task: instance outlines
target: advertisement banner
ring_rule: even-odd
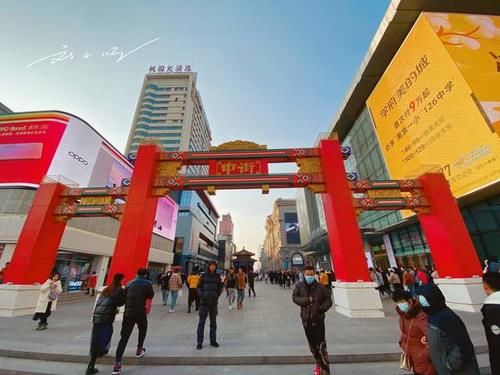
[[[12,115],[0,116],[0,185],[39,187],[45,176],[61,179],[63,183],[81,187],[120,186],[123,179],[131,177],[133,169],[131,164],[109,144],[88,124],[76,117],[58,112],[35,112]],[[173,240],[175,236],[178,206],[170,197],[159,198],[153,233]]]
[[[472,90],[473,95],[484,114],[486,120],[492,131],[495,131],[500,137],[500,16],[444,13],[424,13],[439,38]]]
[[[369,98],[367,102],[390,176],[394,179],[413,178],[428,171],[440,171],[444,173],[449,182],[454,196],[459,197],[497,181],[500,175],[500,138],[486,119],[475,98],[472,90],[442,41],[425,15],[421,15]]]
[[[286,213],[284,214],[285,222],[285,227],[287,244],[300,244],[300,234],[298,221],[298,217],[297,213]]]
[[[13,115],[0,116],[0,184],[37,186],[46,174],[57,150],[67,126],[70,117],[59,114],[46,113],[42,114],[35,114],[27,116]]]

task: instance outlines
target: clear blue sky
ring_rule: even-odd
[[[214,144],[236,139],[252,140],[276,148],[312,146],[319,133],[327,131],[331,121],[347,91],[388,5],[390,0],[301,0],[261,0],[105,1],[99,0],[67,1],[3,0],[0,14],[1,55],[0,64],[0,101],[15,111],[47,110],[56,109],[70,112],[85,119],[119,149],[124,149],[144,75],[149,65],[168,64],[191,64],[198,73],[198,85],[211,126]],[[221,213],[231,212],[235,223],[237,245],[254,250],[263,242],[265,214],[270,214],[274,198],[295,196],[294,190],[283,190],[262,197],[258,191],[221,192],[214,199]],[[130,55],[117,64],[116,57],[102,57],[101,53],[115,46],[126,52],[157,37],[162,38]],[[26,68],[33,61],[63,50],[65,44],[75,59],[51,64],[45,61]],[[88,59],[81,57],[86,51],[92,53]]]

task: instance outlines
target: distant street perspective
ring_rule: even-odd
[[[4,56],[0,61],[0,375],[99,374],[378,375],[500,375],[500,5],[497,0],[382,0],[250,1],[226,0],[66,1],[4,0],[0,17]]]

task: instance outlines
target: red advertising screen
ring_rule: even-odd
[[[42,116],[26,119],[16,120],[14,116],[0,116],[0,183],[6,183],[14,185],[33,184],[38,185],[46,174],[65,130],[67,126],[68,118],[58,117]]]

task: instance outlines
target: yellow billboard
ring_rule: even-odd
[[[367,102],[390,176],[394,179],[411,178],[428,171],[442,171],[450,183],[454,195],[459,197],[500,179],[500,131],[495,112],[500,101],[500,85],[492,82],[498,82],[500,75],[496,65],[484,57],[480,60],[463,52],[464,46],[459,46],[449,33],[458,32],[453,29],[465,15],[448,15],[449,28],[443,14],[426,13],[421,15],[369,98]],[[487,55],[500,40],[499,29],[496,25],[493,32],[494,42],[478,33],[474,40],[484,47],[483,53]],[[455,55],[449,51],[454,48],[462,48]],[[500,17],[491,17],[493,24],[500,21]],[[480,29],[487,22],[482,18]],[[500,54],[500,50],[496,47],[495,55]]]

